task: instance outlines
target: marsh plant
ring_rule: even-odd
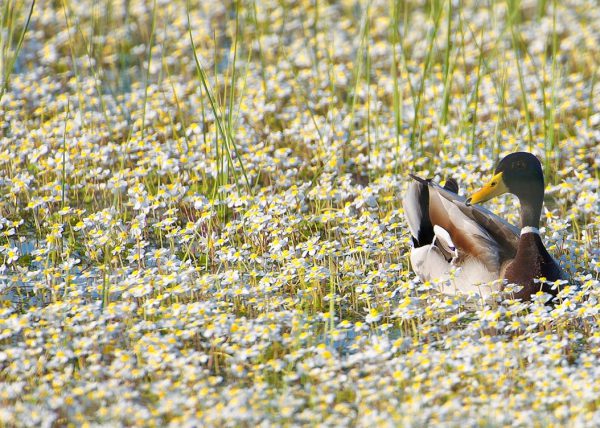
[[[599,202],[600,134],[600,7],[595,1],[469,1],[321,0],[279,1],[4,0],[0,10],[0,426],[377,426],[597,426],[600,421],[600,206]],[[409,266],[410,236],[400,201],[411,172],[441,181],[454,176],[465,195],[480,186],[501,156],[519,150],[531,151],[543,162],[547,186],[541,230],[548,249],[571,275],[552,307],[542,292],[526,303],[502,293],[484,301],[477,296],[444,296],[438,284],[418,281]],[[515,200],[506,196],[486,205],[513,224],[519,223]]]

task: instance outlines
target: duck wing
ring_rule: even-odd
[[[505,259],[513,258],[516,253],[520,235],[520,229],[506,221],[489,210],[479,205],[466,205],[466,198],[454,193],[446,190],[435,183],[431,183],[437,193],[445,199],[450,201],[459,208],[461,212],[486,230],[497,243],[502,253],[500,258]]]
[[[427,183],[424,183],[410,183],[402,201],[405,214],[412,237],[413,246],[417,248],[433,243],[434,233],[429,214],[429,191]]]
[[[434,236],[433,227],[437,225],[447,231],[459,252],[459,262],[469,257],[473,257],[480,261],[489,272],[499,272],[503,262],[515,256],[519,237],[519,229],[510,224],[483,207],[466,205],[466,199],[454,192],[455,186],[445,188],[434,182],[411,175],[415,182],[411,183],[403,201],[403,204],[415,246],[430,244]],[[425,243],[430,235],[432,239]]]

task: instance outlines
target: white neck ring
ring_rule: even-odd
[[[533,233],[539,235],[540,233],[539,229],[530,226],[526,226],[521,229],[520,235],[523,235],[529,233]]]

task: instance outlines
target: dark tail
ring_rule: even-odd
[[[433,226],[429,214],[429,184],[432,179],[424,179],[412,174],[408,174],[411,178],[418,182],[417,187],[418,185],[417,199],[413,202],[418,203],[420,215],[420,220],[417,237],[413,236],[412,240],[415,247],[419,247],[433,243],[434,233]],[[456,180],[450,177],[446,182],[444,186],[445,189],[458,194],[458,184]]]

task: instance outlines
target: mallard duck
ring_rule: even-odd
[[[539,226],[544,194],[544,179],[540,162],[533,154],[525,152],[517,152],[508,155],[500,161],[491,180],[468,199],[458,195],[458,184],[450,179],[443,188],[437,183],[411,175],[413,179],[403,200],[403,205],[412,237],[413,248],[409,257],[414,270],[423,281],[438,280],[444,284],[442,291],[448,294],[463,293],[478,293],[485,297],[493,291],[501,290],[506,282],[523,286],[513,297],[526,300],[540,290],[555,295],[556,291],[547,284],[535,280],[544,277],[548,282],[566,278],[565,274],[554,259],[549,255],[540,237]],[[511,193],[519,198],[521,219],[520,229],[510,224],[488,210],[476,204],[489,200],[504,193]]]

